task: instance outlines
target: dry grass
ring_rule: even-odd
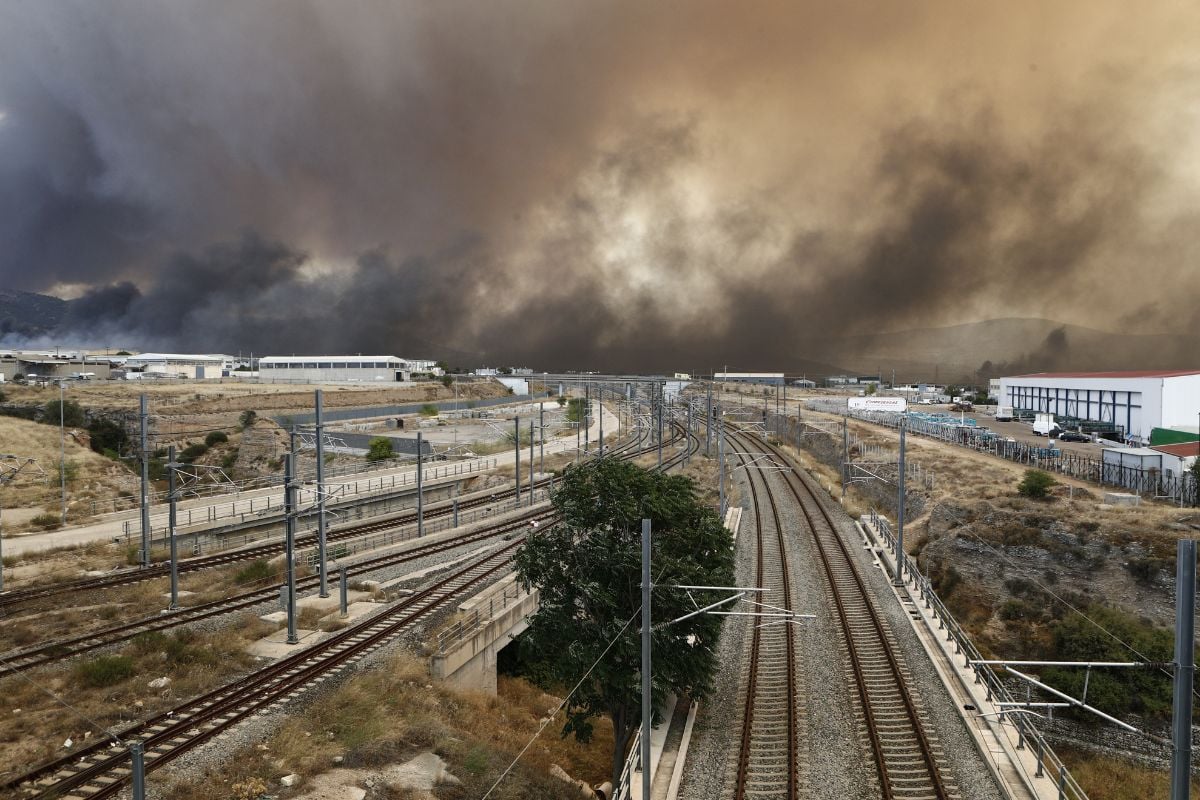
[[[74,661],[69,669],[40,668],[23,676],[11,676],[0,682],[0,712],[7,722],[0,729],[0,770],[38,763],[60,754],[67,737],[81,743],[101,733],[98,727],[64,706],[63,702],[99,725],[114,726],[167,709],[185,699],[212,689],[248,669],[253,659],[244,651],[248,643],[268,633],[271,627],[251,615],[245,615],[234,626],[218,633],[183,634],[137,639],[116,652],[133,660],[133,675],[108,688],[89,688],[79,679],[78,665],[88,662],[87,657]],[[149,689],[146,683],[164,675],[172,680],[166,689]]]
[[[1063,746],[1056,746],[1055,751],[1067,765],[1072,775],[1092,800],[1143,800],[1154,797],[1166,797],[1170,795],[1169,770],[1158,770],[1124,760]],[[1200,782],[1192,778],[1192,795],[1200,795]]]
[[[60,462],[60,432],[58,427],[0,415],[0,451],[37,459],[44,476],[26,467],[21,476],[0,490],[0,499],[6,510],[44,506],[55,513],[59,512],[60,487],[58,480],[58,466]],[[65,440],[65,457],[68,463],[74,463],[77,468],[74,480],[68,482],[69,519],[91,516],[90,499],[110,497],[127,488],[134,475],[122,464],[104,457],[75,441],[69,428]],[[29,525],[13,524],[15,517],[8,513],[4,530],[27,529]]]
[[[433,750],[449,763],[449,770],[463,781],[462,786],[438,788],[439,798],[480,797],[536,731],[544,715],[559,702],[522,680],[500,677],[498,696],[458,690],[443,684],[431,684],[425,663],[411,654],[400,654],[382,668],[356,676],[310,703],[301,714],[291,717],[261,746],[246,748],[225,761],[215,774],[173,778],[166,795],[179,800],[214,800],[231,797],[256,797],[261,791],[241,794],[243,788],[278,787],[278,777],[291,772],[310,777],[335,767],[334,757],[343,757],[342,767],[372,769],[405,760],[425,750]],[[556,798],[566,796],[565,786],[546,776],[551,763],[582,779],[597,783],[607,777],[612,738],[609,726],[601,720],[592,743],[586,746],[560,736],[558,721],[550,724],[493,797],[508,798]]]

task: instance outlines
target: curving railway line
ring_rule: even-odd
[[[795,650],[795,630],[790,622],[753,624],[747,673],[748,679],[743,708],[743,721],[732,796],[735,800],[750,798],[780,798],[795,800],[801,796],[800,709],[798,705],[800,670]],[[748,475],[755,516],[756,587],[766,591],[758,593],[758,601],[774,608],[791,611],[793,598],[789,568],[789,544],[766,478],[751,468]],[[764,514],[769,508],[772,532],[767,534]]]
[[[12,614],[12,608],[38,600],[64,594],[128,586],[169,575],[169,562],[160,562],[145,568],[134,568],[97,577],[59,582],[13,590],[0,594],[0,610]],[[239,562],[271,557],[284,553],[285,545],[281,538],[275,541],[211,555],[180,559],[178,570],[180,575],[196,571],[224,567]],[[416,521],[416,510],[402,515],[328,532],[327,543],[334,543],[396,528]],[[449,502],[429,506],[424,513],[427,521],[453,514],[453,506]],[[610,448],[608,452],[614,455],[628,454],[632,448],[644,441],[648,432],[642,432],[639,437]],[[486,505],[493,500],[489,495],[459,501],[460,511]],[[296,548],[309,546],[316,543],[318,535],[314,532],[296,537]],[[543,487],[550,482],[546,479],[537,482],[535,488]],[[677,433],[669,442],[677,442],[681,435]]]
[[[851,694],[857,705],[856,719],[873,761],[881,798],[888,800],[958,800],[959,794],[951,779],[945,756],[913,689],[904,658],[853,555],[818,496],[794,468],[782,472],[789,494],[799,507],[815,547],[828,596],[840,630]],[[780,462],[791,466],[791,461],[778,447],[755,437],[753,445],[773,454]]]
[[[523,535],[453,571],[429,587],[368,618],[298,652],[206,694],[119,731],[119,741],[98,741],[0,784],[0,789],[40,800],[65,797],[95,800],[119,794],[131,779],[131,743],[139,743],[143,751],[146,772],[152,771],[256,714],[281,705],[414,630],[420,624],[508,569],[514,552],[524,541]],[[664,461],[662,469],[670,469],[698,450],[701,441],[690,435],[685,448]],[[644,452],[641,448],[630,452],[624,449],[618,457],[631,458]],[[504,524],[525,527],[528,517]],[[684,437],[681,430],[673,441]]]

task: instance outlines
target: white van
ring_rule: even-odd
[[[1052,438],[1058,434],[1061,430],[1055,420],[1055,416],[1050,413],[1036,413],[1033,425],[1033,433],[1042,436],[1047,436]]]
[[[1014,417],[1013,411],[1013,407],[1009,406],[997,406],[995,416],[996,421],[1012,421]]]

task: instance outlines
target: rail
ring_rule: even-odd
[[[1036,779],[1048,779],[1057,782],[1059,800],[1088,800],[1088,796],[1034,725],[1021,714],[1010,714],[1006,723],[1000,726],[1012,745],[1019,750],[1029,747],[1037,754],[1037,769],[1032,777],[1025,772],[1025,777],[1032,785]],[[930,580],[920,569],[914,558],[905,553],[903,557],[904,568],[918,590],[919,598],[932,613],[949,642],[954,643],[955,655],[964,657],[964,667],[971,667],[970,661],[986,660],[938,596]],[[989,700],[997,698],[1004,703],[1019,703],[1005,684],[989,666],[976,664],[973,669],[976,682],[985,686]],[[896,541],[889,520],[872,509],[869,516],[872,527],[882,536],[894,554]],[[1012,762],[1022,769],[1019,762]]]

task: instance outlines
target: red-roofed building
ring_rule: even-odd
[[[1038,413],[1052,413],[1059,417],[1071,418],[1109,425],[1115,427],[1117,439],[1142,446],[1150,441],[1151,430],[1156,427],[1168,428],[1196,424],[1200,414],[1200,370],[1137,371],[1039,373],[1001,378],[999,404]]]
[[[1191,469],[1200,449],[1200,441],[1153,446],[1152,449],[1162,454],[1162,468],[1166,471],[1171,471],[1176,474],[1181,474]]]

